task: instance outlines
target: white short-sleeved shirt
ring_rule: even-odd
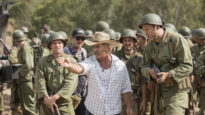
[[[86,98],[85,105],[89,112],[90,111],[92,114],[97,115],[112,115],[117,114],[121,112],[121,94],[123,93],[132,92],[131,87],[130,81],[127,69],[125,63],[119,59],[119,58],[114,55],[111,54],[112,58],[112,64],[110,69],[105,75],[103,70],[100,66],[94,54],[93,56],[92,56],[79,63],[84,69],[84,70],[83,74],[87,75],[88,79],[88,94]],[[106,76],[109,74],[111,76]],[[102,83],[104,82],[109,82],[107,83]],[[109,85],[107,86],[105,88],[105,85]],[[104,79],[102,78],[106,78],[106,80]]]

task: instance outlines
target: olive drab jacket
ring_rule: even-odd
[[[37,94],[39,99],[45,96],[45,95],[49,95],[48,92],[52,91],[54,94],[57,93],[62,97],[55,103],[60,104],[65,104],[71,101],[68,100],[71,100],[71,97],[73,93],[76,88],[78,79],[78,75],[70,72],[69,70],[59,65],[57,61],[54,59],[52,54],[51,54],[40,59],[40,60],[37,67],[35,75],[36,77],[36,84]],[[76,63],[76,61],[72,58],[66,55],[66,54],[62,54],[64,58],[69,57],[71,61],[72,62]]]
[[[200,47],[198,44],[196,44],[192,46],[191,49],[191,53],[195,61],[196,61],[199,56],[205,52],[205,45]]]
[[[192,58],[190,50],[187,43],[184,38],[180,35],[176,33],[171,33],[165,30],[164,36],[160,42],[161,43],[157,43],[153,40],[154,41],[149,41],[145,49],[143,59],[142,72],[143,76],[148,77],[146,78],[150,79],[149,69],[151,68],[153,63],[155,63],[162,73],[163,72],[170,72],[170,75],[165,81],[162,85],[162,92],[165,91],[169,91],[180,90],[185,88],[186,89],[191,86],[189,78],[189,75],[192,71]],[[172,58],[176,58],[173,61]]]
[[[199,84],[201,87],[205,87],[205,53],[204,53],[198,57],[196,64],[195,70],[195,74],[200,77],[200,80],[198,80]]]
[[[130,55],[126,55],[123,49],[122,47],[122,49],[115,53],[115,55],[119,57],[119,59],[123,61],[126,65],[129,75],[131,84],[131,87],[133,91],[133,95],[134,93],[138,99],[140,95],[141,97],[141,84],[145,83],[146,81],[146,80],[143,76],[142,78],[141,72],[142,60],[142,58],[143,60],[142,55],[135,51],[134,53]]]
[[[12,64],[17,64],[18,62],[18,58],[17,57],[19,49],[18,48],[14,46],[13,48],[12,46],[12,48],[9,55],[9,60],[11,63]]]
[[[26,79],[30,79],[31,81],[32,77],[32,76],[29,75],[33,74],[34,62],[34,55],[33,48],[27,43],[29,42],[25,42],[21,48],[19,49],[18,56],[18,62],[19,64],[23,64],[19,69],[19,71],[20,75],[25,77]],[[29,78],[26,78],[27,75]]]

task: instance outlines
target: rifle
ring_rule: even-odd
[[[60,113],[58,107],[54,106],[53,107],[54,111],[54,115],[60,115]],[[50,91],[48,91],[48,95],[51,96],[53,96],[54,92]]]
[[[10,49],[6,46],[3,40],[3,39],[0,38],[0,42],[3,44],[4,48],[5,49],[6,49],[8,53],[10,53]]]
[[[157,108],[158,112],[161,112],[162,110],[160,106],[161,106],[161,100],[160,99],[162,95],[161,92],[161,86],[162,84],[161,83],[157,85]],[[158,67],[157,68],[156,64],[153,64],[152,67],[151,71],[150,69],[149,72],[151,74],[152,78],[155,78],[151,80],[153,80],[157,78],[158,79],[162,78],[160,77],[162,76],[157,74],[160,72],[160,71]],[[154,99],[154,94],[150,94],[153,96],[152,98]],[[156,84],[156,80],[154,86],[154,88]],[[153,90],[152,93],[155,93]]]
[[[186,110],[185,115],[195,115],[195,107],[193,97],[193,89],[191,89],[189,93],[189,107],[187,111]]]

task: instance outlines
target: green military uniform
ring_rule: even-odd
[[[162,39],[159,43],[157,43],[153,40],[154,41],[149,41],[145,49],[143,60],[142,72],[143,76],[144,76],[150,79],[149,69],[151,68],[153,63],[157,65],[161,72],[170,72],[169,76],[165,81],[165,82],[161,84],[161,102],[164,102],[164,104],[165,105],[160,107],[164,115],[183,115],[185,111],[185,108],[188,108],[188,91],[187,89],[191,88],[191,84],[189,78],[189,74],[191,73],[192,69],[192,59],[190,51],[188,47],[188,45],[184,38],[180,35],[176,33],[171,33],[165,30],[165,32]],[[157,111],[156,109],[158,105],[163,105],[163,104],[156,103],[156,97],[155,100],[155,115]],[[172,58],[176,58],[175,62]],[[159,87],[159,84],[157,84],[157,87]],[[155,92],[157,91],[156,89]]]
[[[4,109],[4,104],[3,95],[1,91],[0,94],[0,115],[2,111],[3,113]]]
[[[115,53],[117,54],[114,54],[119,57],[122,61],[124,61],[127,67],[131,83],[131,85],[133,92],[131,96],[132,106],[132,110],[133,108],[134,115],[138,115],[140,112],[139,110],[140,104],[142,100],[142,84],[146,83],[146,80],[141,75],[142,56],[142,55],[136,52],[136,50],[133,54],[129,55],[126,55],[123,48],[119,51]],[[126,107],[123,103],[122,110],[121,114],[123,115],[126,115]]]
[[[42,51],[43,53],[42,52],[42,57],[47,56],[53,53],[52,52],[52,51],[46,47],[42,49],[44,50]]]
[[[36,115],[35,97],[34,95],[32,79],[33,74],[34,62],[34,58],[33,49],[26,41],[20,49],[19,48],[18,56],[18,60],[19,64],[23,64],[19,69],[20,78],[19,80],[20,96],[21,106],[23,113],[23,114],[28,115]]]
[[[200,104],[199,106],[201,110],[200,111],[200,115],[204,115],[205,113],[205,97],[204,99],[205,95],[205,52],[204,54],[199,56],[197,60],[195,72],[198,77],[199,75],[199,80],[200,78],[199,83],[200,89],[199,93],[200,91],[200,97],[199,95],[200,99]]]
[[[11,102],[10,102],[12,110],[17,110],[18,107],[20,103],[20,98],[19,100],[20,96],[19,84],[19,80],[17,79],[13,79],[11,89]],[[18,59],[17,57],[19,49],[15,46],[11,49],[9,56],[9,60],[11,64],[18,64]]]
[[[56,101],[56,105],[57,104],[61,115],[75,115],[71,97],[73,93],[76,88],[78,79],[78,75],[70,72],[70,71],[63,67],[58,64],[53,57],[53,55],[49,55],[40,59],[35,75],[36,76],[36,82],[37,94],[38,98],[40,101],[40,115],[50,115],[53,113],[52,112],[43,102],[43,97],[47,95],[48,95],[49,92],[53,92],[53,94],[58,93],[61,97],[60,99]],[[65,54],[63,54],[63,56],[64,58],[69,57],[71,61],[72,62],[77,62],[72,58],[70,57]]]

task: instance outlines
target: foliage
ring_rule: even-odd
[[[29,27],[32,31],[40,32],[40,28],[43,24],[47,24],[51,25],[53,31],[58,31],[62,30],[69,34],[70,36],[73,29],[79,27],[87,29],[95,30],[95,26],[98,21],[103,20],[108,22],[112,28],[117,31],[121,31],[125,28],[130,28],[134,29],[138,28],[138,24],[140,23],[141,17],[147,13],[154,12],[160,15],[165,22],[175,24],[178,29],[182,26],[187,26],[192,29],[201,27],[205,27],[205,12],[205,5],[204,0],[142,0],[45,0],[18,0],[10,9],[11,17],[16,20],[17,27],[24,25]]]

